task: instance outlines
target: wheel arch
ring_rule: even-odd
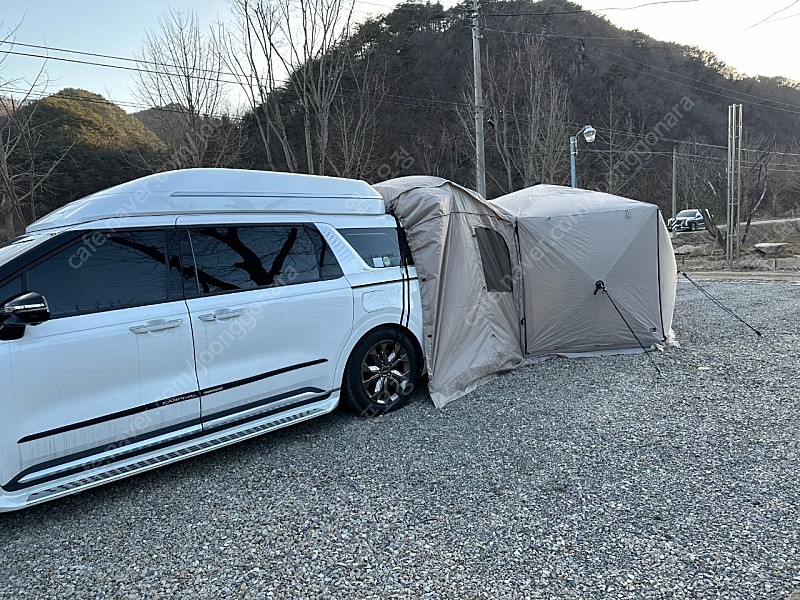
[[[360,341],[370,334],[379,329],[386,328],[393,329],[402,333],[410,340],[417,355],[418,367],[418,377],[424,374],[426,370],[426,363],[421,344],[417,337],[412,330],[396,322],[384,322],[375,324],[369,327],[354,333],[348,341],[338,359],[335,377],[337,382],[342,382],[347,364],[353,352]]]

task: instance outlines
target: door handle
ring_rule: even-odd
[[[208,322],[223,320],[240,317],[246,313],[244,307],[239,309],[224,309],[211,313],[199,315],[198,317],[201,321]]]
[[[182,324],[182,319],[168,321],[162,320],[149,321],[142,325],[130,327],[130,331],[135,334],[140,334],[165,330],[178,327]]]

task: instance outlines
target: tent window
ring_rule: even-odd
[[[475,233],[477,240],[486,284],[488,292],[513,292],[512,277],[512,270],[509,249],[504,239],[497,231],[486,228],[476,228]]]

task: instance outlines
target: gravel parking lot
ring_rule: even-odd
[[[9,598],[327,597],[332,598],[786,598],[800,586],[800,406],[797,356],[800,345],[800,286],[786,283],[708,283],[706,288],[765,331],[762,339],[721,312],[685,281],[680,282],[675,328],[683,348],[654,357],[665,375],[660,379],[644,355],[603,359],[555,360],[509,373],[439,412],[421,392],[405,410],[372,421],[338,413],[192,460],[25,511],[0,515],[0,597]]]

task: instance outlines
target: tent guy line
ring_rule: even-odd
[[[688,276],[687,272],[680,272],[680,274],[720,308],[748,327],[750,329],[759,336],[763,336],[762,332],[751,325],[732,310],[708,292],[701,286]]]
[[[595,289],[592,295],[596,295],[599,291],[608,298],[616,311],[638,343],[642,350],[648,357],[659,375],[663,377],[663,374],[654,359],[650,355],[638,336],[630,325],[625,317],[609,293],[602,280],[598,280],[595,284]]]

